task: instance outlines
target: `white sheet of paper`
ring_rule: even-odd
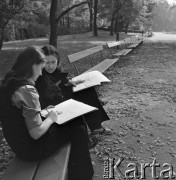
[[[97,108],[86,104],[72,99],[70,99],[68,100],[63,102],[55,106],[55,108],[47,110],[49,111],[53,110],[59,112],[61,112],[62,113],[58,115],[58,119],[56,123],[61,124],[62,124],[70,120],[80,116],[84,114],[88,113],[92,111],[98,110]],[[48,111],[44,110],[43,111],[43,115],[41,111],[41,114],[44,116],[46,116],[46,112]]]
[[[74,81],[80,80],[84,80],[84,82],[76,85],[77,86],[73,87],[73,92],[76,92],[86,88],[91,87],[96,85],[100,85],[102,81],[103,82],[110,82],[110,80],[108,78],[98,71],[93,71],[85,73],[84,73],[80,75],[73,78],[71,79]]]

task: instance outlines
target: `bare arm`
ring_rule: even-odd
[[[57,113],[53,111],[51,111],[48,115],[46,119],[42,122],[43,123],[29,130],[29,133],[32,138],[36,140],[38,139],[45,134],[53,123],[57,121]]]
[[[70,80],[67,82],[75,86],[78,84],[85,82],[85,80],[78,80],[72,81],[74,80]]]

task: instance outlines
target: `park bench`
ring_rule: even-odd
[[[68,164],[71,145],[70,143],[69,143],[67,144],[61,148],[54,154],[50,157],[42,161],[36,162],[30,162],[24,161],[16,157],[11,161],[9,165],[2,178],[2,180],[66,180],[67,178],[67,166]]]
[[[100,45],[98,46],[81,51],[67,56],[68,58],[69,63],[73,63],[74,66],[76,70],[77,74],[81,74],[80,73],[77,67],[76,62],[84,58],[87,58],[88,56],[91,65],[93,66],[88,70],[85,72],[91,72],[89,71],[97,70],[101,72],[102,73],[106,70],[113,64],[120,59],[117,57],[114,59],[105,59],[104,61],[102,51],[104,50],[103,45]],[[95,54],[98,53],[100,54],[101,62],[95,65],[94,66],[93,59],[93,55]]]
[[[122,41],[113,42],[107,43],[107,46],[112,57],[117,57],[124,56],[131,52],[133,50],[131,49],[127,49],[127,48],[120,50],[118,50],[120,46],[125,45],[126,45],[126,40],[122,40]],[[115,50],[115,54],[114,52]]]
[[[131,36],[130,38],[126,39],[127,49],[134,49],[140,45],[143,41],[143,39],[138,36]]]
[[[116,57],[125,56],[130,53],[133,49],[139,46],[143,41],[143,39],[138,36],[133,36],[129,37],[121,41],[113,42],[111,42],[107,43],[107,46],[112,57]],[[125,48],[121,50],[118,50],[120,46],[123,46],[121,45],[125,45]],[[115,49],[115,54],[114,52]]]

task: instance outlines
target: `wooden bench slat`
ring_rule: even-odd
[[[36,170],[38,166],[38,162],[28,162],[18,159],[20,158],[15,157],[10,164],[5,172],[3,177],[2,180],[33,180],[33,178],[35,174]]]
[[[40,162],[39,167],[36,173],[34,180],[65,180],[67,175],[67,167],[69,159],[70,150],[71,148],[71,143],[67,144],[57,152],[57,153],[45,160]]]
[[[131,48],[129,49],[134,48],[135,48],[140,44],[138,43],[134,43],[136,44],[132,44],[127,47],[127,48]]]
[[[124,56],[128,54],[128,53],[132,51],[132,49],[124,49],[112,55],[115,56],[119,56],[117,57],[121,56]]]
[[[99,46],[98,46],[88,49],[81,51],[80,52],[69,55],[68,54],[68,58],[70,62],[71,63],[72,63],[78,60],[88,56],[95,53],[103,50],[103,46],[101,45]]]
[[[100,63],[88,70],[85,72],[89,72],[92,71],[97,70],[102,73],[106,70],[112,65],[120,59],[118,58],[114,58],[116,59],[106,59]]]

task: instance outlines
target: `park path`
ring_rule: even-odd
[[[106,122],[104,125],[112,129],[112,135],[107,135],[100,137],[100,143],[95,148],[91,150],[91,155],[94,163],[95,175],[94,180],[103,180],[104,169],[103,162],[109,157],[119,159],[119,157],[124,158],[117,171],[114,175],[117,179],[119,174],[121,178],[122,178],[127,170],[132,169],[126,166],[130,163],[135,163],[140,171],[141,163],[152,163],[154,158],[161,166],[156,168],[156,175],[159,176],[164,169],[168,169],[168,167],[163,167],[163,163],[169,163],[173,168],[176,173],[176,45],[174,41],[176,40],[176,35],[161,33],[155,33],[155,36],[146,40],[143,45],[142,45],[130,54],[119,61],[114,67],[109,70],[106,74],[112,81],[110,84],[105,84],[99,88],[103,98],[109,101],[104,107],[108,113],[111,120]],[[146,180],[152,180],[152,168],[146,168]],[[167,171],[165,177],[169,175]],[[163,179],[160,176],[159,179]]]

